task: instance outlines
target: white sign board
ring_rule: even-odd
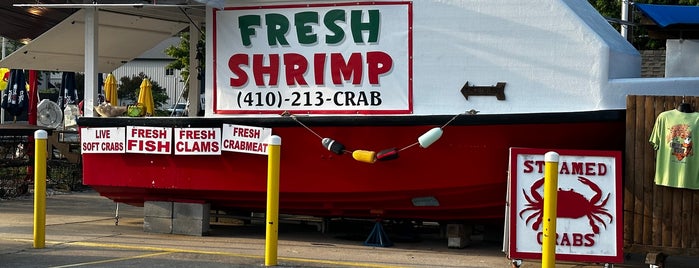
[[[543,233],[543,212],[544,154],[549,151],[556,151],[560,156],[558,178],[556,234],[556,259],[570,261],[616,263],[623,262],[622,247],[622,216],[621,153],[608,151],[555,150],[511,148],[510,154],[510,177],[508,193],[509,207],[506,215],[509,241],[508,254],[511,259],[541,259]]]
[[[81,149],[81,154],[90,153],[124,153],[126,148],[125,143],[125,133],[126,129],[125,127],[103,128],[93,128],[85,127],[80,129]]]
[[[158,154],[171,154],[172,150],[172,128],[166,127],[129,126],[126,127],[126,153],[133,153]]]
[[[221,155],[221,128],[174,128],[174,155]]]
[[[272,128],[265,128],[239,125],[229,124],[223,124],[222,145],[222,149],[220,150],[226,151],[246,153],[267,155],[267,148],[268,144],[266,142],[267,138],[271,136],[272,132]]]
[[[354,2],[327,4],[301,4],[297,5],[229,7],[213,10],[213,80],[214,86],[213,98],[214,112],[218,114],[265,113],[281,113],[285,111],[312,113],[334,113],[403,114],[412,112],[412,27],[410,18],[412,2]]]

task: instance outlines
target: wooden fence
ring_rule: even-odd
[[[656,118],[661,112],[674,109],[682,102],[689,103],[695,111],[699,111],[699,97],[689,96],[627,96],[627,102],[626,121],[627,131],[624,159],[624,224],[623,235],[625,252],[633,253],[661,252],[672,255],[699,256],[699,190],[682,189],[655,185],[654,181],[655,165],[655,152],[649,140]],[[699,152],[695,152],[693,157],[695,161],[699,161]],[[699,138],[693,139],[699,142]]]

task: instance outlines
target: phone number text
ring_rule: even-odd
[[[260,107],[272,107],[276,108],[289,107],[359,107],[373,107],[382,105],[381,91],[339,91],[329,94],[322,91],[307,91],[303,92],[295,91],[289,92],[283,91],[250,92],[240,91],[237,94],[237,104],[238,108],[245,109]]]

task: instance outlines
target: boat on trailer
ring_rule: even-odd
[[[170,118],[82,117],[77,121],[82,128],[127,127],[193,128],[220,128],[225,124],[268,128],[282,139],[279,208],[281,213],[316,216],[448,221],[503,220],[506,203],[509,151],[511,147],[623,151],[625,142],[626,95],[696,95],[699,78],[640,79],[641,55],[586,1],[567,0],[507,1],[340,1],[328,0],[309,3],[300,1],[228,1],[223,8],[207,7],[206,26],[205,116]],[[122,154],[83,154],[83,182],[111,200],[136,205],[149,201],[208,203],[212,208],[240,212],[263,212],[266,204],[267,163],[265,155],[224,152],[219,155]]]

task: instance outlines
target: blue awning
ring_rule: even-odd
[[[634,5],[642,12],[660,27],[665,27],[677,24],[684,24],[688,25],[695,24],[699,24],[699,6],[668,5],[663,5],[645,4],[635,3]]]

